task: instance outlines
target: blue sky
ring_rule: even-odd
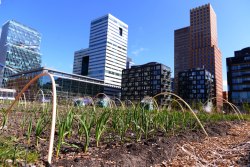
[[[250,14],[249,10],[250,0],[228,0],[224,1],[220,0],[127,0],[120,1],[116,0],[93,0],[89,1],[77,0],[62,0],[58,1],[44,0],[1,0],[0,9],[0,24],[4,23],[8,20],[13,19],[37,30],[42,34],[41,53],[42,51],[42,64],[52,68],[71,73],[72,72],[74,51],[88,47],[90,25],[90,21],[105,14],[110,13],[121,20],[128,24],[129,28],[128,47],[128,56],[131,57],[136,64],[142,64],[151,61],[156,61],[169,66],[173,72],[174,66],[174,30],[189,25],[189,9],[208,3],[211,3],[217,15],[217,23],[219,47],[221,50],[223,58],[223,80],[226,80],[226,67],[225,58],[233,56],[235,50],[239,50],[250,45]]]

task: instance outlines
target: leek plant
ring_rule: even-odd
[[[132,112],[129,110],[114,110],[112,113],[112,126],[115,132],[119,132],[118,133],[120,137],[120,139],[123,143],[125,135],[131,124],[132,116]]]
[[[141,122],[140,118],[141,120],[140,110],[137,109],[133,111],[132,121],[131,121],[133,125],[133,131],[135,131],[136,135],[136,140],[139,141],[141,140],[142,132],[143,132],[143,128],[141,126]]]
[[[153,129],[153,123],[154,117],[156,114],[154,113],[158,112],[156,110],[150,111],[151,110],[146,110],[142,109],[141,116],[142,120],[141,118],[141,126],[143,129],[144,134],[146,139],[148,139],[148,137],[149,133],[155,131],[154,127]]]
[[[67,135],[69,138],[72,134],[73,130],[72,129],[74,117],[74,113],[72,108],[67,114],[65,120],[64,124],[65,122],[65,131],[68,132]]]
[[[81,117],[79,117],[80,128],[79,129],[79,134],[81,137],[84,131],[85,137],[84,153],[85,152],[87,152],[89,146],[90,140],[90,133],[92,128],[94,124],[94,115],[91,111],[91,113],[82,113]]]
[[[40,138],[40,136],[43,130],[42,123],[43,123],[43,119],[44,118],[40,117],[37,122],[36,125],[35,130],[36,142],[37,148],[38,146],[38,142]]]
[[[8,116],[7,112],[3,109],[2,110],[2,131],[3,131],[6,125],[8,120]]]
[[[24,114],[22,118],[21,126],[22,130],[23,132],[26,124],[26,114]]]
[[[123,110],[122,115],[120,122],[121,122],[121,126],[120,133],[121,141],[123,141],[127,131],[129,128],[131,123],[132,117],[132,112],[128,110]]]
[[[56,157],[58,158],[60,150],[61,147],[64,142],[64,139],[68,132],[67,133],[65,129],[66,125],[64,121],[61,122],[60,120],[59,124],[58,139],[57,147],[56,152]]]
[[[30,140],[32,129],[32,116],[29,121],[27,132],[28,145],[30,145]]]
[[[36,140],[36,144],[38,147],[38,143],[41,138],[42,137],[40,137],[47,124],[47,122],[48,122],[45,114],[47,113],[43,113],[38,120],[36,124],[35,131]]]
[[[74,113],[72,109],[67,113],[67,116],[62,120],[61,121],[59,117],[58,120],[59,123],[58,124],[59,128],[58,133],[58,141],[56,151],[56,157],[60,156],[59,155],[60,150],[62,145],[64,144],[72,147],[79,148],[79,147],[73,144],[66,143],[64,140],[66,136],[66,135],[71,136],[73,130],[72,130],[74,115]]]
[[[103,111],[99,117],[100,118],[97,118],[95,133],[96,143],[97,148],[99,145],[99,143],[101,136],[105,130],[106,129],[106,125],[110,115],[110,111],[106,110],[104,111]]]

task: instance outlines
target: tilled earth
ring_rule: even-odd
[[[209,134],[209,137],[205,137],[200,131],[183,133],[167,138],[163,136],[159,136],[154,139],[150,139],[137,143],[126,143],[121,145],[119,144],[111,143],[103,145],[99,148],[91,147],[88,154],[84,154],[79,152],[70,152],[63,154],[53,162],[53,166],[125,166],[123,167],[136,166],[140,167],[149,166],[224,166],[248,166],[249,162],[250,140],[250,122],[223,122],[214,124],[207,125],[206,129]]]
[[[127,167],[134,166],[138,167],[153,166],[159,167],[162,166],[230,166],[249,166],[250,154],[250,122],[221,122],[217,123],[211,123],[206,125],[205,128],[209,135],[207,138],[200,130],[195,130],[169,134],[167,138],[163,133],[159,132],[152,138],[146,140],[144,139],[140,142],[130,141],[128,140],[124,143],[119,143],[112,140],[108,141],[102,141],[100,146],[96,148],[94,140],[91,143],[87,154],[82,151],[83,144],[77,140],[73,140],[71,144],[79,145],[80,149],[69,147],[65,145],[61,148],[60,154],[58,158],[53,157],[52,162],[52,166],[64,166],[68,167],[77,166],[122,166]],[[47,153],[49,141],[42,141],[38,149],[34,144],[29,147],[30,150],[38,150],[40,154],[40,158],[38,162],[33,165],[46,167]],[[19,138],[22,138],[23,134],[16,125],[21,119],[12,119],[10,116],[9,121],[9,127],[2,135],[13,135]],[[20,140],[19,144],[27,145],[25,140]],[[49,131],[48,134],[43,134],[48,140]],[[57,131],[54,139],[57,140]],[[36,141],[35,140],[33,135],[32,141]],[[14,118],[18,118],[16,114]]]

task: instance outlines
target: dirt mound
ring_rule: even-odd
[[[188,142],[184,141],[183,145],[179,145],[176,149],[177,154],[169,160],[165,162],[165,166],[185,166],[183,165],[190,166],[249,166],[249,161],[250,139],[250,132],[249,134],[250,126],[249,122],[242,123],[236,122],[232,122],[230,123],[222,123],[221,126],[222,129],[211,127],[210,129],[212,133],[216,135],[212,137],[210,136],[205,138],[200,142]],[[219,136],[218,134],[222,134],[224,136]],[[226,128],[228,131],[223,132]]]
[[[181,166],[187,163],[188,159],[185,159],[185,157],[190,156],[192,161],[192,156],[186,153],[190,151],[191,147],[193,149],[197,147],[202,150],[207,149],[208,151],[210,147],[219,148],[214,146],[219,143],[226,143],[232,140],[237,134],[240,135],[240,127],[236,131],[236,127],[244,126],[244,128],[250,128],[250,123],[245,123],[241,124],[238,122],[220,122],[206,125],[206,129],[210,137],[205,137],[200,130],[196,130],[187,132],[172,136],[171,137],[157,136],[151,139],[143,140],[139,142],[120,144],[111,142],[102,146],[98,148],[90,148],[89,153],[87,154],[79,153],[75,153],[73,156],[72,153],[67,153],[61,156],[62,157],[55,162],[54,163],[55,166],[88,166],[136,166],[140,167],[151,166],[172,166],[179,165]],[[234,165],[245,164],[248,162],[249,156],[247,153],[245,157],[239,157],[234,160]],[[201,165],[202,162],[191,161],[190,165]],[[207,152],[207,156],[209,156],[209,152]],[[248,136],[244,135],[245,139]],[[184,150],[189,150],[185,152]],[[182,155],[184,158],[183,160]]]
[[[210,137],[213,136],[223,136],[227,135],[228,130],[231,128],[232,124],[237,124],[240,122],[236,123],[238,122],[219,122],[215,123],[211,123],[207,125],[206,124],[206,128],[205,126],[207,132]]]

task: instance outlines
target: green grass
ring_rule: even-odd
[[[37,161],[39,157],[39,155],[38,153],[34,151],[30,151],[25,148],[25,147],[18,145],[16,139],[12,137],[1,137],[0,140],[0,166],[5,166],[6,164],[6,160],[10,159],[11,161],[12,159],[13,163],[7,165],[15,166],[17,165],[16,161],[17,159],[25,161],[28,163],[32,163]]]

